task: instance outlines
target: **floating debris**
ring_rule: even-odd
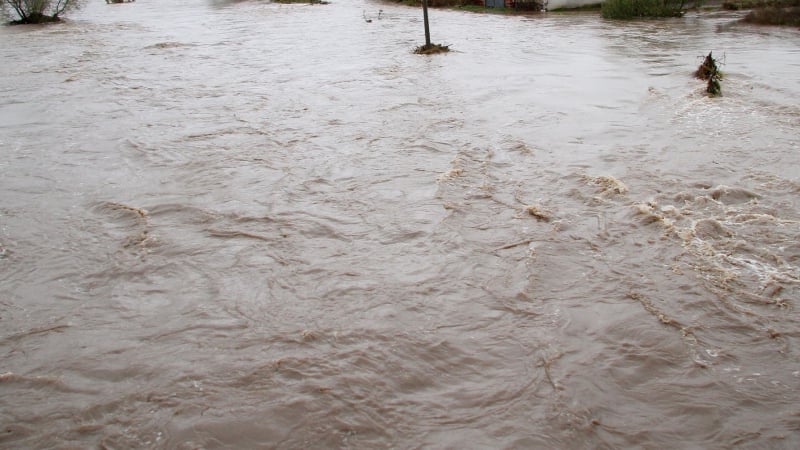
[[[427,44],[417,47],[414,51],[415,54],[429,55],[449,52],[449,46],[437,44]]]
[[[317,337],[315,333],[309,330],[304,330],[303,329],[302,334],[303,341],[312,341],[316,339]]]
[[[628,187],[624,183],[612,176],[600,176],[596,177],[584,176],[587,181],[600,187],[601,191],[606,194],[624,194],[628,192]]]
[[[458,177],[463,173],[463,169],[461,168],[453,168],[444,173],[439,176],[438,181],[441,182],[453,179]]]
[[[539,221],[548,222],[551,220],[551,214],[539,206],[537,205],[527,205],[524,209],[527,213],[534,217]]]

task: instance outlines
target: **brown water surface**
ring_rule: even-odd
[[[690,13],[683,19],[626,23],[601,20],[596,13],[510,17],[432,10],[433,41],[453,46],[450,54],[425,57],[411,54],[423,38],[420,10],[357,0],[315,6],[202,0],[140,1],[119,5],[90,2],[62,25],[0,28],[0,379],[0,447],[7,448],[762,448],[800,449],[800,242],[800,30],[736,25],[741,13]],[[691,73],[710,50],[724,63],[723,98],[709,99]]]

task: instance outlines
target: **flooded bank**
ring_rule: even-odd
[[[587,14],[506,17],[431,10],[432,40],[451,47],[451,53],[429,57],[411,53],[423,41],[421,11],[382,3],[343,0],[324,6],[189,0],[169,4],[142,0],[122,5],[88,4],[63,23],[45,27],[2,27],[0,79],[0,257],[1,445],[10,448],[621,448],[798,448],[800,427],[797,305],[800,268],[798,181],[800,31],[738,25],[739,12],[692,14],[677,20],[618,23]],[[721,61],[723,97],[710,99],[692,73],[710,50]]]

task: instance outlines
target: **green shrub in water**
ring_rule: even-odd
[[[0,0],[0,12],[11,17],[17,16],[19,18],[10,22],[13,24],[32,24],[52,22],[60,20],[60,14],[69,9],[76,6],[78,2],[77,0]]]

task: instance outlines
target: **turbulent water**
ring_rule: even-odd
[[[420,10],[382,3],[340,0],[327,5],[281,5],[258,1],[141,0],[116,6],[93,0],[60,25],[0,28],[0,355],[0,448],[718,448],[800,448],[800,178],[800,30],[737,25],[741,13],[691,13],[682,19],[628,23],[603,21],[596,13],[510,17],[432,10],[432,41],[452,46],[449,54],[419,57],[411,51],[424,40]],[[692,73],[710,50],[723,66],[722,98],[708,98]]]

